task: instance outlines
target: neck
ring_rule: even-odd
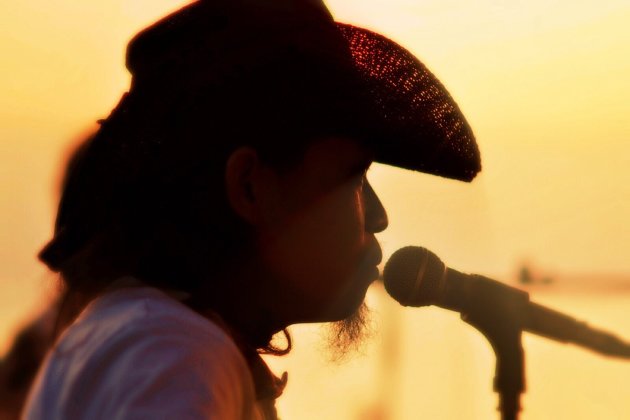
[[[243,264],[237,269],[227,270],[218,274],[187,301],[188,305],[206,317],[212,312],[217,314],[228,329],[230,334],[242,341],[248,346],[255,349],[268,348],[273,336],[288,326],[288,322],[282,322],[281,316],[274,310],[273,299],[269,291],[273,287],[268,287],[270,280],[263,269],[259,268],[257,264]]]

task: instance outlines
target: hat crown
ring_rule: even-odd
[[[335,25],[332,17],[322,2],[318,0],[201,0],[187,6],[155,23],[138,34],[130,42],[127,51],[127,67],[132,74],[134,86],[152,82],[164,85],[165,81],[175,82],[171,87],[180,87],[214,79],[218,81],[243,67],[249,67],[288,48],[319,56],[330,61],[350,61],[347,46]]]

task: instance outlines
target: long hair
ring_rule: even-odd
[[[223,186],[222,163],[228,151],[215,147],[196,147],[186,131],[194,131],[189,122],[196,117],[194,107],[186,110],[186,121],[176,113],[170,114],[170,120],[161,124],[159,135],[140,128],[143,118],[128,118],[132,105],[124,99],[106,121],[102,121],[100,129],[82,142],[69,159],[65,172],[55,226],[55,235],[38,256],[51,270],[59,273],[63,284],[56,329],[57,333],[75,316],[85,303],[97,296],[119,277],[131,275],[147,285],[163,289],[182,291],[194,296],[202,289],[206,298],[202,306],[197,298],[194,309],[204,310],[213,309],[213,299],[220,299],[227,284],[217,280],[219,273],[229,272],[230,266],[246,258],[250,252],[251,228],[229,208]],[[167,143],[167,135],[179,140],[163,151],[159,146]],[[274,353],[283,352],[268,344],[264,349]]]

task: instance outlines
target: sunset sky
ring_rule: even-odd
[[[426,246],[455,268],[511,280],[519,264],[527,263],[544,273],[630,274],[630,3],[626,0],[508,0],[333,0],[326,2],[337,19],[376,30],[410,49],[445,84],[470,122],[481,148],[483,171],[471,185],[374,164],[368,176],[390,215],[390,228],[380,235],[386,258],[399,247],[411,244]],[[56,203],[59,170],[69,149],[102,118],[106,116],[128,86],[129,76],[124,66],[125,43],[140,29],[188,1],[159,0],[61,1],[22,0],[0,2],[0,275],[0,351],[16,322],[28,314],[51,286],[51,277],[37,261],[35,255],[51,234]]]

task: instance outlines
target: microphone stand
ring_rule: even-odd
[[[486,292],[481,294],[481,300],[488,300],[488,305],[481,301],[466,311],[462,311],[461,319],[479,330],[489,341],[496,355],[496,364],[494,382],[494,391],[499,394],[499,409],[502,420],[517,420],[520,409],[520,396],[525,390],[524,353],[522,343],[523,317],[527,315],[525,310],[529,300],[529,295],[525,292],[511,294],[508,299],[504,294],[499,300],[493,296],[495,292],[500,292],[498,287],[487,287]]]
[[[517,420],[520,409],[520,396],[525,390],[524,353],[521,337],[524,330],[566,343],[570,342],[608,356],[630,359],[630,344],[605,331],[596,329],[563,314],[530,302],[528,293],[478,275],[470,275],[480,281],[467,282],[468,287],[473,287],[474,282],[475,297],[474,302],[460,301],[456,307],[462,308],[460,318],[477,329],[489,340],[496,355],[496,365],[494,383],[494,390],[499,393],[499,408],[502,420]]]

